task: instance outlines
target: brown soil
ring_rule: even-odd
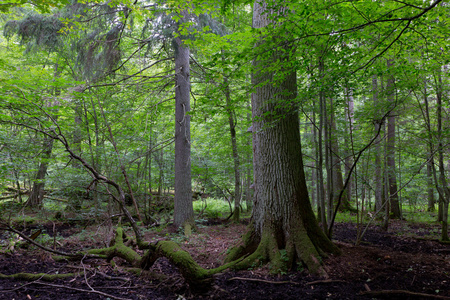
[[[280,276],[270,276],[267,266],[238,272],[227,272],[217,275],[214,287],[205,294],[192,294],[184,280],[174,267],[166,259],[159,259],[150,272],[138,277],[127,271],[127,264],[119,259],[115,259],[113,264],[98,260],[85,260],[81,262],[55,262],[51,255],[31,247],[18,249],[12,254],[0,254],[0,273],[11,274],[22,272],[58,274],[86,270],[86,275],[49,282],[39,280],[34,282],[6,279],[0,279],[0,299],[223,299],[399,299],[450,299],[450,246],[441,244],[435,239],[438,226],[430,225],[410,225],[403,221],[393,223],[389,232],[385,232],[376,226],[369,227],[360,245],[354,246],[357,229],[355,225],[350,223],[336,224],[334,236],[335,241],[342,250],[342,255],[328,257],[323,261],[330,276],[327,280],[310,275],[300,267],[296,270]],[[244,224],[223,224],[211,222],[199,226],[198,231],[189,238],[164,230],[146,232],[146,239],[153,241],[169,238],[178,242],[205,268],[217,267],[221,264],[228,248],[239,240],[246,228]],[[111,228],[95,226],[79,227],[62,223],[54,227],[59,236],[56,248],[67,251],[91,247],[103,247],[111,237]],[[0,241],[4,247],[7,240],[12,238],[9,233],[0,232]],[[41,227],[49,236],[53,236],[53,223]],[[364,294],[369,291],[385,291],[384,295]],[[408,291],[415,294],[400,293],[396,290]],[[34,229],[27,228],[25,232],[32,233]]]

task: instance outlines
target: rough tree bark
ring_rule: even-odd
[[[330,252],[338,252],[338,250],[320,229],[310,204],[303,167],[300,139],[298,113],[294,102],[297,95],[296,73],[289,68],[291,47],[275,45],[273,38],[270,42],[274,49],[269,56],[254,61],[255,72],[252,77],[252,84],[256,87],[252,97],[255,194],[255,204],[253,212],[253,222],[250,226],[251,230],[244,236],[242,243],[230,251],[227,261],[231,261],[250,253],[244,260],[236,265],[237,268],[247,268],[256,261],[270,262],[272,272],[279,272],[290,268],[297,263],[304,265],[312,272],[327,275],[320,262],[320,256]],[[266,12],[266,2],[255,1],[253,11],[253,27],[259,28],[271,25],[271,17]],[[284,65],[284,69],[277,72],[267,70],[271,61],[279,61]],[[272,36],[261,42],[260,46],[269,41]],[[285,13],[279,9],[278,14]],[[276,77],[275,73],[284,75]]]
[[[188,113],[190,110],[190,80],[189,47],[183,44],[181,37],[174,38],[175,56],[175,75],[176,79],[175,88],[175,104],[176,106],[175,113],[175,181],[174,218],[174,224],[175,228],[184,227],[186,232],[187,226],[193,225],[194,217],[192,198],[191,165],[190,122],[190,117]]]

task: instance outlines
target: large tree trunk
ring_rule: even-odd
[[[337,248],[330,241],[319,227],[310,204],[303,167],[300,139],[298,114],[294,103],[297,88],[295,72],[287,71],[290,57],[289,53],[292,49],[285,47],[277,51],[273,51],[271,56],[253,62],[256,72],[252,78],[252,84],[256,87],[252,99],[254,163],[255,185],[255,204],[253,212],[253,223],[250,231],[244,238],[244,244],[233,249],[226,260],[233,260],[243,255],[252,253],[236,266],[246,268],[256,260],[260,260],[271,263],[272,271],[279,272],[287,269],[298,263],[305,265],[312,272],[326,274],[320,263],[319,257],[328,252],[338,252]],[[265,13],[266,4],[255,0],[254,7],[253,27],[258,28],[265,27],[271,23],[269,16]],[[284,63],[285,69],[278,72],[283,78],[275,77],[275,72],[267,70],[271,61],[278,61]]]
[[[174,39],[175,53],[175,71],[176,75],[175,102],[176,107],[175,112],[175,188],[174,211],[174,226],[177,228],[181,226],[183,227],[189,224],[193,225],[194,217],[192,199],[191,164],[190,123],[190,118],[189,114],[190,108],[190,77],[189,48],[183,44],[182,38],[178,37]]]

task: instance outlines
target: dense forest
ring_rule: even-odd
[[[449,4],[445,1],[299,1],[259,0],[254,1],[44,0],[5,0],[0,5],[0,256],[0,298],[79,299],[295,299],[426,298],[449,299],[450,266],[448,224],[450,193],[450,81]]]

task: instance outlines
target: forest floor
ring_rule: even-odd
[[[230,271],[217,275],[212,289],[201,295],[191,293],[183,278],[167,260],[159,259],[149,272],[136,276],[128,271],[128,265],[120,259],[114,259],[114,263],[98,260],[86,259],[81,262],[56,262],[51,255],[32,246],[15,250],[12,254],[0,254],[0,274],[11,274],[22,272],[58,274],[85,271],[84,275],[48,282],[40,280],[30,282],[8,279],[0,279],[0,299],[178,299],[385,299],[450,299],[450,246],[441,244],[436,239],[439,225],[412,224],[405,221],[393,221],[388,232],[383,231],[377,226],[369,226],[360,244],[354,245],[358,227],[351,223],[339,223],[335,225],[334,242],[342,249],[342,255],[325,258],[324,263],[329,275],[328,279],[311,276],[302,268],[279,276],[269,275],[269,268],[256,266],[248,270],[236,272]],[[145,238],[152,241],[169,239],[179,242],[203,268],[219,267],[226,254],[227,249],[237,242],[247,226],[243,224],[225,224],[209,221],[200,226],[190,238],[171,232],[166,228],[146,230]],[[86,224],[82,226],[61,222],[42,225],[49,244],[55,243],[57,249],[69,251],[105,246],[107,241],[112,238],[112,227]],[[8,232],[0,232],[0,240],[11,239]],[[36,229],[31,226],[24,231],[30,234]],[[53,232],[57,232],[57,239],[52,238]]]

